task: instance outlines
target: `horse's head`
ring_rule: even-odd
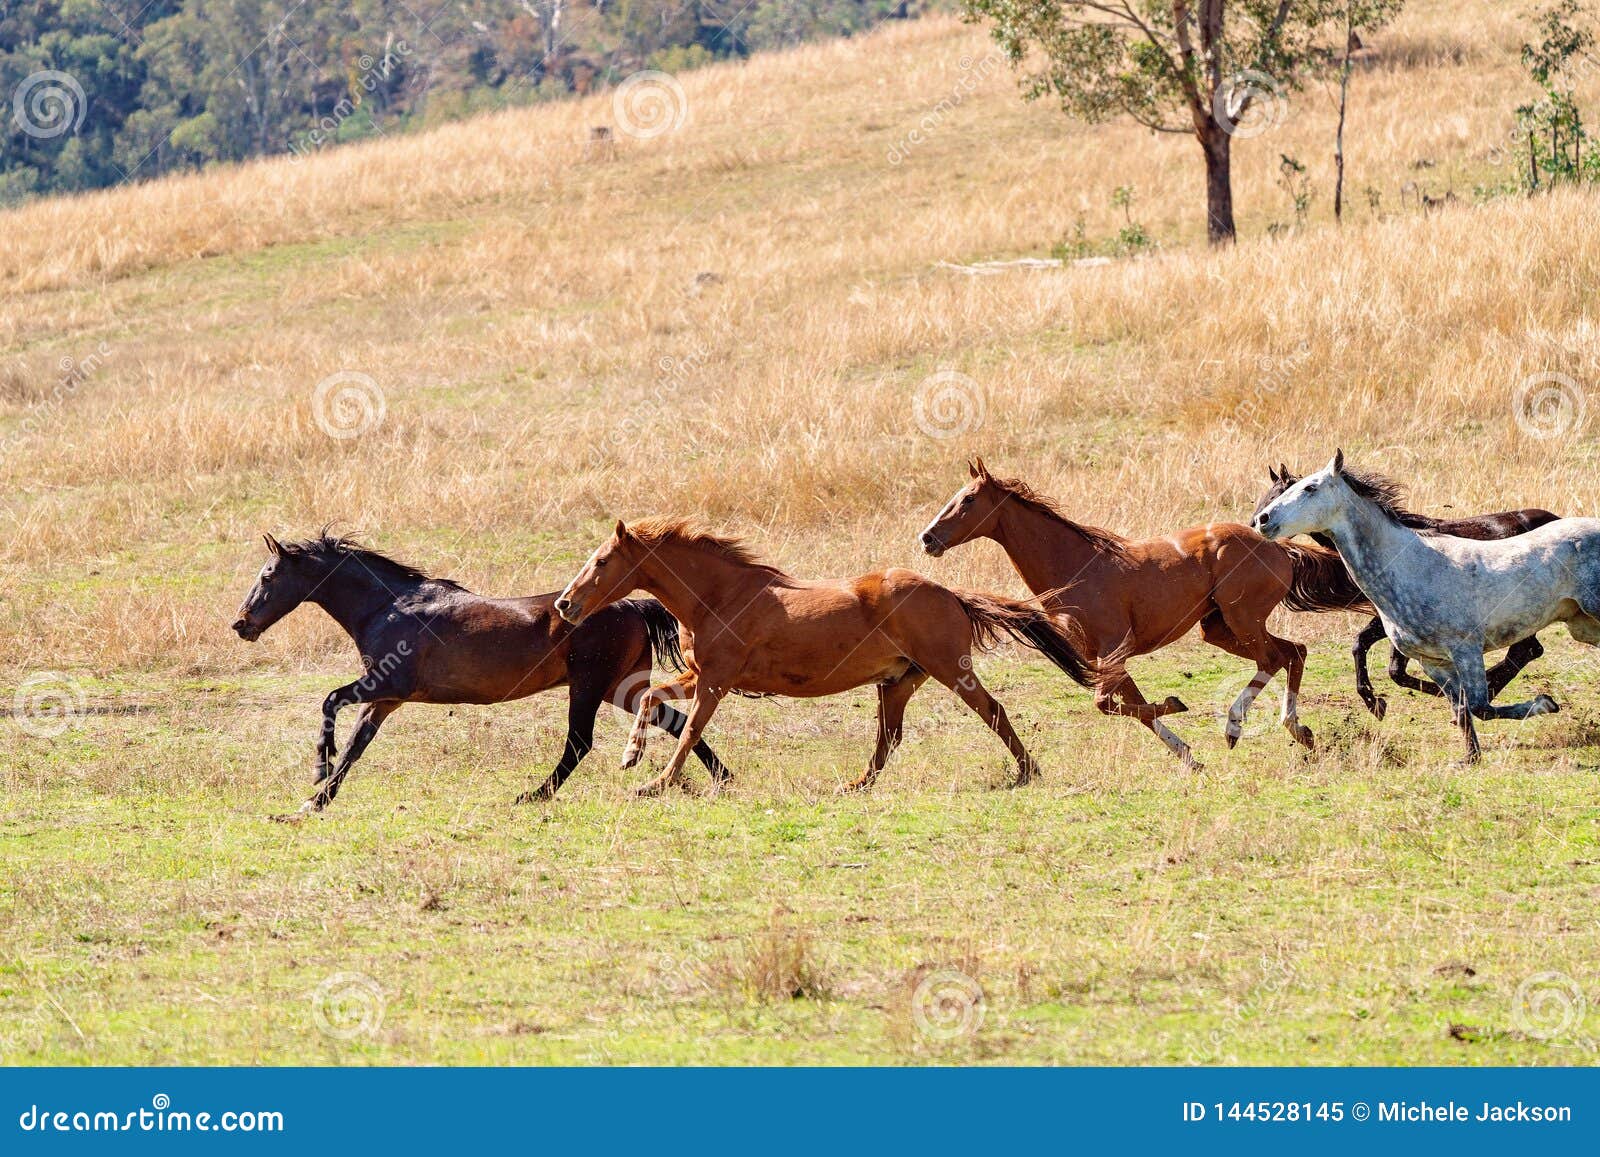
[[[240,608],[239,614],[232,627],[242,640],[253,642],[270,627],[302,603],[311,593],[319,580],[315,564],[302,554],[286,549],[270,534],[264,534],[264,540],[270,555]]]
[[[1275,500],[1299,480],[1297,476],[1291,473],[1286,465],[1281,465],[1275,470],[1270,467],[1268,471],[1271,485],[1258,502],[1252,514],[1252,518],[1258,516]]]
[[[993,532],[996,512],[1006,496],[1004,489],[997,485],[979,457],[969,462],[969,482],[958,491],[920,535],[920,543],[930,556],[939,557],[948,549]]]
[[[637,570],[646,550],[619,519],[611,537],[597,549],[579,572],[566,586],[554,604],[556,612],[569,623],[576,625],[591,614],[617,601],[634,589],[637,581]]]
[[[1337,521],[1340,512],[1346,507],[1350,492],[1344,478],[1344,459],[1340,449],[1324,469],[1297,481],[1290,481],[1280,495],[1265,503],[1254,515],[1251,526],[1266,538],[1280,539],[1327,530]]]

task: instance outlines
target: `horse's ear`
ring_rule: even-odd
[[[614,533],[619,542],[627,539],[628,535],[627,529],[623,520],[619,518],[615,527]]]
[[[270,554],[275,557],[279,557],[282,553],[282,549],[280,544],[271,533],[263,533],[264,542]]]
[[[1269,464],[1269,480],[1274,483],[1281,481],[1281,478],[1277,471]]]
[[[989,477],[989,474],[981,456],[973,458],[970,468],[971,476],[978,479],[985,479]]]
[[[1334,475],[1342,475],[1344,468],[1344,460],[1342,448],[1338,448],[1329,468]]]
[[[1290,473],[1286,465],[1280,462],[1279,469],[1279,481],[1287,481],[1290,476]]]

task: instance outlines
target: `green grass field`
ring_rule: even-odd
[[[512,807],[515,794],[544,775],[562,739],[563,693],[496,708],[407,707],[389,723],[329,814],[295,826],[268,821],[304,795],[318,701],[341,677],[78,685],[83,711],[58,737],[32,736],[8,722],[0,769],[9,807],[0,831],[0,1054],[7,1063],[1401,1063],[1592,1063],[1600,1024],[1582,994],[1600,996],[1599,711],[1566,639],[1510,690],[1546,686],[1564,702],[1561,716],[1484,726],[1486,760],[1474,769],[1455,764],[1459,742],[1440,703],[1392,689],[1389,719],[1377,725],[1356,704],[1342,647],[1315,650],[1302,709],[1320,749],[1304,758],[1275,724],[1276,685],[1262,699],[1238,750],[1225,750],[1218,714],[1247,673],[1239,662],[1188,642],[1134,668],[1151,694],[1179,693],[1193,710],[1175,721],[1207,768],[1187,775],[1142,728],[1095,714],[1086,694],[1041,665],[1002,653],[981,668],[1046,768],[1043,783],[999,791],[1010,771],[1001,746],[944,691],[926,690],[911,705],[908,740],[870,798],[833,796],[868,755],[873,719],[869,693],[819,701],[728,701],[709,735],[740,776],[725,796],[628,803],[625,790],[650,772],[615,768],[625,734],[622,717],[603,718],[596,753],[551,806]]]

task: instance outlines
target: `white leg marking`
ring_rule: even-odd
[[[1153,721],[1152,728],[1174,754],[1180,758],[1186,767],[1193,768],[1195,764],[1190,747],[1174,733],[1159,721]]]
[[[1237,740],[1242,732],[1242,726],[1248,711],[1256,698],[1271,677],[1266,673],[1258,670],[1257,674],[1240,693],[1229,709],[1225,733],[1229,738]]]

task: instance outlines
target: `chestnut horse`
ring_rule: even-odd
[[[665,770],[635,793],[650,796],[679,781],[686,756],[722,700],[730,692],[810,698],[841,693],[871,683],[878,687],[878,744],[865,772],[848,789],[869,789],[901,738],[905,705],[929,676],[953,690],[1003,741],[1018,763],[1018,785],[1029,782],[1039,770],[997,702],[973,672],[971,654],[1008,638],[1039,651],[1079,683],[1090,685],[1091,673],[1064,629],[1037,605],[947,588],[906,569],[888,569],[845,580],[806,581],[762,563],[738,540],[715,535],[683,520],[650,520],[627,526],[621,521],[555,601],[556,611],[577,625],[636,589],[658,598],[682,625],[682,650],[688,673],[649,691],[641,700],[623,766],[633,766],[643,757],[646,719],[657,702],[692,698],[688,723]],[[726,778],[714,774],[713,791]]]
[[[490,599],[327,533],[311,540],[281,544],[270,535],[264,536],[269,555],[232,628],[250,642],[305,601],[320,605],[350,636],[362,658],[365,676],[331,692],[324,700],[314,782],[319,788],[296,815],[325,809],[386,718],[404,703],[487,704],[516,700],[563,684],[569,687],[568,735],[558,764],[539,790],[519,796],[518,803],[551,798],[590,750],[595,716],[604,701],[632,714],[649,686],[653,658],[681,670],[677,624],[660,604],[649,600],[626,601],[574,631],[553,611],[554,594],[512,599]],[[337,712],[353,704],[361,707],[359,722],[336,768],[332,767]],[[673,735],[681,734],[686,718],[665,705],[654,720]],[[729,774],[708,746],[697,741],[694,752],[717,776]]]
[[[1510,538],[1557,520],[1560,516],[1541,508],[1527,508],[1457,519],[1442,519],[1408,511],[1398,505],[1400,496],[1387,479],[1346,468],[1346,478],[1354,488],[1370,497],[1382,497],[1400,524],[1423,533],[1484,541]],[[1383,720],[1388,701],[1373,691],[1367,660],[1368,651],[1380,640],[1386,638],[1384,626],[1369,600],[1346,571],[1342,584],[1336,582],[1329,593],[1343,593],[1345,605],[1336,608],[1373,615],[1352,646],[1358,696],[1375,717]],[[1536,636],[1530,636],[1511,645],[1502,660],[1485,674],[1492,701],[1525,667],[1545,653]],[[1436,696],[1445,694],[1436,684],[1415,678],[1407,672],[1408,658],[1400,649],[1391,647],[1388,676],[1396,685]],[[1253,519],[1301,479],[1280,463],[1278,470],[1268,469],[1271,485],[1256,506]],[[1326,532],[1319,531],[1309,536],[1323,548],[1334,549],[1334,542]]]
[[[1331,570],[1344,571],[1336,554],[1270,542],[1243,525],[1218,523],[1187,529],[1167,538],[1134,543],[1105,530],[1072,521],[1052,502],[1018,480],[995,477],[979,459],[969,463],[970,478],[921,534],[921,545],[932,557],[980,537],[998,542],[1027,585],[1049,609],[1069,615],[1079,629],[1084,655],[1098,668],[1096,705],[1104,714],[1130,716],[1152,730],[1187,767],[1198,767],[1189,746],[1159,720],[1188,708],[1175,695],[1158,704],[1148,703],[1125,669],[1126,660],[1172,644],[1198,623],[1206,643],[1257,663],[1256,674],[1230,707],[1225,733],[1229,748],[1237,742],[1252,701],[1277,671],[1287,670],[1281,722],[1295,740],[1309,749],[1315,745],[1311,731],[1297,720],[1297,701],[1306,652],[1305,646],[1276,636],[1267,629],[1267,617],[1281,602],[1295,609],[1318,607]]]

